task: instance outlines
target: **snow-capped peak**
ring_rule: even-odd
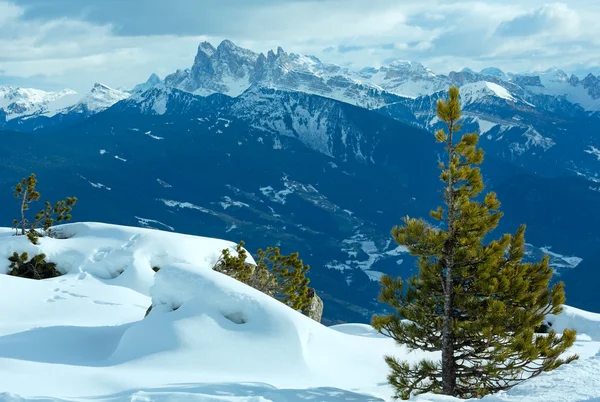
[[[125,99],[130,96],[128,93],[118,90],[112,88],[100,83],[96,83],[88,94],[87,94],[76,104],[60,112],[63,113],[68,113],[72,112],[79,113],[97,113],[108,108],[121,100]]]
[[[466,84],[461,87],[461,100],[465,106],[478,101],[487,96],[494,96],[509,101],[514,102],[518,101],[510,93],[507,89],[495,83],[484,81]]]
[[[6,120],[24,116],[38,115],[50,116],[56,114],[60,110],[75,103],[79,97],[76,92],[70,89],[65,89],[58,92],[48,92],[43,90],[30,88],[24,88],[12,86],[0,86],[0,110],[3,110],[6,115]]]
[[[489,67],[481,70],[479,74],[484,75],[495,77],[502,80],[507,80],[510,78],[509,77],[505,72],[498,68],[494,67]]]
[[[161,82],[160,78],[156,73],[152,73],[146,82],[136,85],[131,92],[134,93],[138,93],[143,92],[156,85]]]

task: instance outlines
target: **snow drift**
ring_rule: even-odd
[[[427,355],[421,351],[410,352],[378,334],[369,325],[349,324],[327,328],[263,294],[211,269],[223,248],[236,246],[232,242],[153,230],[92,223],[66,224],[57,228],[58,238],[43,238],[36,247],[24,237],[15,237],[10,229],[0,229],[0,262],[0,273],[7,273],[8,257],[13,251],[44,254],[66,275],[48,280],[38,281],[0,275],[0,389],[0,401],[42,400],[147,401],[387,401],[393,393],[385,381],[388,371],[382,355],[394,354],[408,360],[419,360]],[[583,331],[574,348],[582,360],[519,386],[507,393],[489,397],[488,400],[571,401],[600,398],[600,367],[600,316],[567,307],[564,315],[552,318],[554,328],[576,327]],[[454,400],[437,396],[420,396],[421,401]],[[144,314],[152,303],[153,309],[145,319]],[[151,268],[155,266],[161,267],[156,274]]]

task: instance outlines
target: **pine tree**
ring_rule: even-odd
[[[278,247],[269,247],[265,250],[257,250],[258,261],[257,266],[260,270],[267,270],[274,278],[274,296],[282,302],[295,310],[303,311],[310,302],[308,283],[310,282],[306,275],[311,266],[304,265],[297,252],[289,255],[282,255]]]
[[[223,249],[219,259],[213,269],[217,271],[225,274],[243,283],[247,283],[253,272],[254,268],[250,264],[246,263],[247,253],[243,246],[245,244],[242,240],[236,247],[236,254],[232,255],[229,249]]]
[[[306,275],[310,267],[304,264],[297,253],[292,253],[288,256],[282,255],[278,247],[268,247],[265,251],[258,249],[257,254],[257,262],[256,266],[246,263],[247,253],[243,247],[245,243],[241,241],[236,247],[236,256],[232,255],[229,249],[222,250],[221,256],[213,269],[236,279],[278,300],[296,310],[304,311],[308,307],[310,300],[308,284],[309,280]]]
[[[16,231],[16,234],[26,235],[33,244],[37,244],[37,239],[41,236],[40,229],[47,234],[54,222],[62,222],[70,220],[72,217],[71,213],[73,206],[77,203],[77,198],[73,197],[68,197],[64,200],[60,200],[53,206],[46,201],[42,210],[35,215],[33,221],[28,220],[25,213],[30,207],[30,203],[40,200],[40,194],[36,189],[37,179],[33,173],[28,177],[23,179],[15,186],[14,197],[18,199],[20,203],[20,210],[21,220],[13,219],[13,227]]]
[[[44,279],[56,277],[61,275],[57,269],[55,263],[47,262],[45,254],[40,254],[36,255],[30,259],[27,253],[22,253],[19,255],[16,251],[8,259],[10,262],[8,275],[32,279]]]
[[[400,245],[406,246],[412,255],[418,257],[419,273],[405,282],[400,278],[382,276],[380,301],[389,305],[393,310],[391,314],[373,317],[372,326],[409,348],[441,353],[441,361],[424,360],[412,365],[387,355],[386,360],[391,369],[388,379],[396,391],[396,398],[408,399],[410,395],[431,392],[467,398],[478,397],[514,386],[518,383],[576,359],[576,355],[563,360],[559,357],[575,342],[575,330],[565,330],[561,337],[552,330],[543,335],[535,334],[547,314],[559,314],[565,301],[564,286],[561,282],[549,288],[552,273],[547,255],[538,263],[523,263],[525,240],[525,227],[521,226],[513,236],[508,234],[486,244],[484,240],[497,226],[502,215],[495,193],[491,192],[481,197],[484,186],[478,165],[483,162],[483,151],[477,147],[478,133],[465,134],[456,142],[456,135],[460,129],[461,111],[458,88],[450,87],[448,99],[437,102],[437,117],[447,125],[447,130],[439,130],[435,136],[438,142],[445,144],[447,162],[440,162],[441,180],[444,184],[443,205],[430,214],[439,223],[433,226],[421,219],[405,218],[403,225],[392,228],[393,239]]]

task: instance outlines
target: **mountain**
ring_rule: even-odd
[[[245,241],[252,250],[278,244],[284,252],[297,251],[311,267],[311,281],[325,301],[326,322],[365,321],[382,307],[377,305],[378,279],[382,273],[406,276],[414,271],[414,260],[401,248],[394,246],[388,232],[404,215],[427,217],[429,210],[439,203],[436,165],[438,149],[429,133],[373,111],[307,93],[254,86],[236,98],[217,93],[204,97],[160,84],[142,93],[135,94],[100,113],[32,141],[31,133],[1,132],[4,146],[0,152],[1,186],[9,189],[26,171],[38,172],[41,194],[52,199],[75,194],[80,200],[74,213],[76,220],[96,220]],[[562,275],[575,270],[600,240],[593,234],[600,221],[595,215],[580,219],[600,202],[600,193],[589,191],[587,181],[576,176],[563,181],[545,179],[490,156],[483,167],[489,187],[497,191],[507,210],[501,231],[513,231],[522,221],[530,225],[528,254],[538,259],[542,247],[552,246],[552,263]],[[10,222],[15,207],[11,192],[0,194],[1,220]],[[555,222],[548,222],[544,213],[564,210]],[[563,190],[582,201],[575,210]],[[528,210],[520,208],[523,198],[528,198]]]
[[[0,128],[23,131],[31,131],[55,127],[60,125],[73,124],[106,109],[129,96],[126,92],[114,89],[102,84],[96,83],[90,91],[82,96],[73,91],[67,89],[60,92],[54,93],[37,90],[14,87],[0,87]],[[4,104],[1,100],[4,95]],[[5,118],[1,119],[4,114]]]
[[[0,86],[0,112],[4,115],[4,119],[0,120],[0,124],[4,121],[35,115],[51,116],[76,102],[77,96],[77,92],[67,89],[57,92],[48,92],[37,89],[14,87],[6,87]]]
[[[385,67],[353,71],[279,49],[260,55],[225,41],[216,47],[201,42],[192,67],[166,76],[162,81],[154,75],[130,94],[97,84],[87,98],[52,117],[38,116],[11,119],[0,133],[6,146],[0,151],[0,182],[6,189],[32,170],[39,174],[42,193],[53,199],[69,193],[80,197],[75,219],[96,220],[240,240],[254,248],[279,244],[285,252],[297,251],[313,268],[311,278],[326,302],[325,318],[330,322],[365,321],[381,307],[375,302],[381,273],[406,276],[414,271],[414,260],[390,241],[389,229],[407,215],[429,219],[429,211],[438,204],[437,162],[440,150],[430,133],[441,126],[435,114],[435,102],[446,95],[447,85],[460,85],[464,109],[464,131],[479,130],[486,157],[483,168],[487,187],[498,193],[506,213],[498,232],[514,232],[520,223],[528,223],[528,258],[535,259],[548,252],[561,280],[566,279],[568,292],[576,293],[590,284],[578,275],[581,266],[588,272],[600,243],[600,217],[594,212],[600,204],[600,138],[594,135],[600,116],[565,97],[528,89],[547,81],[537,76],[502,74],[497,69],[467,70],[439,76],[417,62],[397,61]],[[11,221],[12,193],[0,194],[1,219]],[[592,310],[600,308],[597,302],[581,296],[575,306]],[[593,90],[593,78],[588,78],[584,86]]]
[[[139,93],[143,92],[147,90],[153,86],[159,84],[161,81],[160,77],[154,73],[152,73],[146,82],[136,85],[131,92],[132,93]]]
[[[75,104],[60,111],[61,114],[77,113],[87,115],[91,115],[97,113],[106,109],[120,101],[127,98],[130,95],[120,90],[113,89],[105,85],[98,83],[96,83],[90,91],[90,92],[86,94]]]
[[[215,49],[208,41],[201,43],[191,69],[181,70],[165,77],[165,85],[204,96],[215,93],[220,93],[235,97],[240,95],[252,85],[258,85],[298,91],[324,96],[367,108],[373,108],[386,104],[386,94],[372,84],[364,83],[356,76],[348,70],[334,65],[323,63],[316,57],[287,53],[280,46],[276,52],[269,51],[266,56],[236,46],[231,41],[225,40]]]

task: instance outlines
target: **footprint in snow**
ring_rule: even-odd
[[[131,237],[128,241],[128,242],[121,246],[122,249],[126,250],[130,248],[135,245],[135,244],[141,236],[140,234],[136,234],[132,236]]]
[[[93,303],[101,305],[119,306],[122,306],[122,304],[116,303],[107,302],[103,301],[94,300]]]
[[[103,260],[109,254],[113,251],[113,248],[109,247],[104,247],[96,250],[96,251],[92,257],[92,260],[99,262]]]
[[[89,297],[84,295],[73,293],[64,290],[60,292],[62,293],[73,297],[82,298],[87,298]]]
[[[46,302],[56,302],[57,300],[66,299],[66,298],[59,295],[55,295],[52,297],[47,299]]]

